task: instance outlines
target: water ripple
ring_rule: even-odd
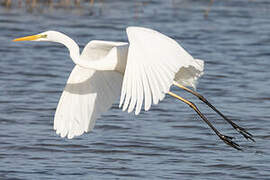
[[[219,177],[223,179],[265,179],[270,176],[269,116],[270,98],[269,88],[270,66],[269,56],[270,6],[268,0],[246,1],[247,0],[214,2],[206,20],[202,13],[208,7],[209,1],[181,0],[135,2],[131,1],[116,0],[112,1],[96,2],[92,8],[88,4],[83,8],[55,6],[51,9],[39,8],[30,11],[23,8],[14,8],[6,9],[0,5],[1,42],[0,47],[0,114],[0,179],[69,179],[73,178],[84,179],[212,179]],[[125,27],[131,25],[152,27],[174,38],[195,57],[205,60],[205,73],[198,84],[197,91],[203,94],[221,111],[254,134],[257,143],[248,142],[235,131],[208,107],[191,95],[172,87],[172,90],[195,103],[214,125],[225,134],[235,136],[237,142],[243,146],[244,151],[238,152],[224,144],[190,108],[168,96],[158,106],[153,106],[149,112],[143,112],[138,116],[122,112],[117,103],[97,121],[94,131],[70,140],[60,138],[53,129],[53,118],[58,100],[74,65],[70,59],[68,52],[62,45],[51,43],[13,43],[11,40],[17,37],[38,33],[48,30],[56,30],[66,33],[79,43],[81,49],[92,39],[119,41],[126,41]]]

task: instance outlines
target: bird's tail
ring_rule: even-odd
[[[181,67],[178,72],[177,72],[175,76],[175,80],[174,81],[178,83],[183,85],[184,86],[188,86],[193,88],[196,89],[197,82],[198,78],[202,76],[203,75],[204,67],[204,61],[199,59],[194,59],[188,67]]]

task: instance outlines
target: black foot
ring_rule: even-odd
[[[232,122],[231,124],[233,127],[235,129],[241,134],[248,140],[252,140],[254,142],[256,141],[253,139],[253,135],[248,132],[243,128]]]
[[[219,111],[210,103],[201,95],[197,94],[198,98],[204,102],[216,112],[222,117],[229,123],[231,124],[234,129],[235,129],[248,140],[252,140],[254,142],[256,141],[253,139],[253,135],[249,133],[243,128],[239,126],[229,119]]]
[[[238,144],[232,141],[233,137],[227,136],[220,134],[218,134],[219,138],[225,142],[225,143],[234,148],[238,150],[242,150]]]

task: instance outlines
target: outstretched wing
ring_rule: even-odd
[[[169,90],[177,73],[181,67],[188,67],[194,60],[192,56],[188,53],[174,40],[156,31],[150,29],[138,27],[127,27],[127,33],[130,45],[129,46],[128,59],[123,82],[120,103],[120,108],[123,104],[123,110],[128,109],[128,112],[133,111],[136,105],[135,114],[139,114],[144,100],[144,108],[146,111],[150,109],[152,102],[156,104],[165,97],[165,95]]]
[[[113,103],[119,96],[123,77],[119,73],[111,71],[97,71],[90,69],[86,69],[76,65],[72,71],[68,80],[57,107],[54,119],[54,128],[57,134],[60,134],[62,138],[66,136],[69,138],[80,135],[93,129],[96,120],[101,114],[109,109]],[[84,49],[82,53],[82,59],[91,61],[92,60],[96,60],[105,57],[113,47],[124,44],[122,43],[109,42],[101,41],[90,41]]]

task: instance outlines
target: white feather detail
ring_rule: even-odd
[[[103,113],[106,112],[117,99],[120,94],[123,76],[120,73],[112,71],[97,71],[80,67],[77,64],[72,71],[68,80],[57,107],[54,119],[54,128],[61,137],[73,138],[74,136],[78,136],[93,129],[97,118]],[[118,45],[122,45],[127,43],[95,41],[91,41],[84,49],[81,56],[85,60],[97,60],[107,55],[112,48]]]
[[[200,66],[204,62],[201,61],[198,66],[198,61],[193,59],[193,57],[187,52],[174,40],[156,31],[150,29],[138,27],[127,27],[127,33],[130,45],[129,48],[126,67],[119,106],[123,106],[123,111],[128,110],[129,113],[135,109],[135,114],[139,114],[144,100],[146,111],[150,109],[152,103],[156,104],[163,99],[168,92],[175,78],[183,83],[186,78],[182,78],[182,74],[175,76],[178,72],[180,70],[187,68],[194,68],[189,78],[195,81],[189,80],[188,79],[186,85],[193,85],[198,77],[200,76],[204,68]]]

